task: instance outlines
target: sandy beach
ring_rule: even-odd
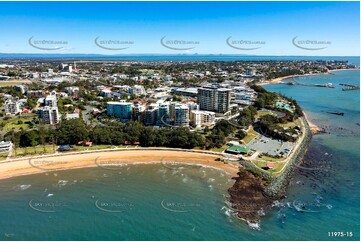
[[[117,166],[124,164],[145,163],[161,163],[167,168],[173,169],[172,168],[173,163],[181,163],[193,165],[199,165],[223,170],[233,176],[237,174],[239,165],[231,164],[226,164],[221,161],[215,161],[216,158],[224,159],[224,157],[220,155],[203,153],[201,152],[190,152],[171,150],[145,149],[123,149],[121,150],[102,150],[94,152],[74,153],[76,154],[68,153],[57,155],[44,155],[43,157],[25,158],[10,160],[0,163],[0,179],[2,179],[25,175],[49,172],[54,171],[90,167],[99,167],[99,169],[105,169],[112,170],[117,169]]]
[[[330,72],[322,73],[318,73],[306,74],[302,74],[286,76],[273,79],[269,81],[266,81],[259,84],[261,85],[265,85],[281,83],[283,81],[287,79],[290,79],[296,77],[311,76],[315,75],[319,75],[328,74],[332,72],[333,71],[328,71]]]
[[[321,129],[310,120],[305,112],[303,112],[304,114],[304,116],[307,122],[308,123],[312,134],[316,134],[322,131]]]
[[[288,79],[296,77],[309,76],[318,75],[322,75],[329,74],[333,72],[341,71],[354,70],[359,70],[359,68],[351,68],[347,69],[339,69],[331,70],[327,72],[323,73],[316,73],[297,75],[293,75],[276,78],[269,81],[265,81],[261,83],[258,84],[260,85],[267,85],[280,83],[285,80]]]
[[[261,83],[258,84],[260,85],[264,85],[275,84],[280,83],[285,80],[296,76],[298,75],[291,75],[293,76],[288,76],[276,78],[269,81],[265,81]],[[298,76],[300,76],[299,74]]]

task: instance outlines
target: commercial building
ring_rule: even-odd
[[[177,95],[182,96],[193,97],[197,97],[197,88],[178,88],[174,90],[174,93]]]

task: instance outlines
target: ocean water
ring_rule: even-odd
[[[359,240],[360,236],[360,121],[360,91],[342,91],[341,83],[360,85],[360,70],[348,70],[346,71],[336,71],[329,75],[319,75],[295,78],[299,82],[307,84],[326,83],[332,82],[336,88],[321,88],[317,87],[279,84],[264,86],[268,90],[283,94],[295,98],[306,112],[311,121],[325,129],[327,133],[314,136],[303,163],[297,171],[290,185],[286,202],[296,201],[296,206],[303,203],[307,209],[321,211],[314,213],[306,212],[300,216],[295,217],[293,223],[298,223],[299,231],[311,233],[314,239],[336,239],[326,235],[328,231],[353,232],[353,238],[344,237],[339,239],[355,239]],[[344,112],[344,117],[327,113],[327,111]],[[286,210],[285,229],[288,225],[287,220],[289,214]]]
[[[303,162],[300,166],[291,182],[286,199],[274,203],[274,208],[263,217],[259,227],[251,226],[231,215],[231,211],[227,207],[227,190],[233,183],[230,176],[218,170],[193,166],[135,165],[122,166],[115,170],[108,170],[100,167],[51,172],[0,180],[0,240],[286,240],[360,240],[359,180],[360,160],[359,91],[342,92],[339,83],[347,83],[359,85],[359,71],[338,71],[331,75],[320,75],[298,78],[299,83],[324,83],[331,82],[337,86],[333,89],[302,86],[292,86],[281,84],[264,86],[269,90],[290,96],[296,99],[315,123],[325,128],[329,133],[314,136]],[[352,237],[330,237],[328,232],[352,232]],[[326,113],[325,111],[344,111],[344,117]]]
[[[282,61],[305,60],[313,61],[320,60],[328,60],[349,61],[350,64],[360,66],[360,57],[350,56],[271,56],[249,55],[245,55],[199,54],[180,54],[176,55],[158,54],[147,54],[139,55],[135,54],[113,55],[104,55],[70,54],[8,54],[0,53],[0,61],[4,59],[4,63],[10,59],[66,59],[92,60],[115,61],[152,61],[150,62],[159,61],[172,61],[176,62],[179,61],[183,62],[192,61]]]

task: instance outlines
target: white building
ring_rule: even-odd
[[[75,119],[81,118],[80,117],[79,113],[75,112],[73,113],[67,113],[66,116],[66,120]]]
[[[44,100],[44,106],[55,107],[57,107],[57,101],[56,94],[54,95],[48,95]]]
[[[210,126],[215,124],[215,113],[213,112],[196,110],[192,110],[191,113],[190,119],[192,126],[197,127]]]
[[[0,152],[5,152],[9,151],[12,146],[12,142],[10,141],[1,141],[0,144]]]
[[[143,86],[139,85],[134,85],[133,87],[129,88],[129,93],[131,94],[135,94],[137,96],[145,95],[146,93],[145,88]]]
[[[70,86],[72,87],[66,87],[64,88],[66,93],[70,94],[68,95],[73,95],[78,93],[79,91],[79,87],[75,86]]]
[[[20,102],[17,101],[13,101],[10,99],[5,102],[5,113],[8,114],[15,115],[21,112],[20,106]]]
[[[174,125],[177,126],[184,127],[188,127],[189,125],[189,107],[186,105],[178,104],[180,105],[176,105],[175,108]]]

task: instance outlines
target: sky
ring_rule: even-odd
[[[128,54],[205,54],[284,55],[336,56],[360,56],[360,2],[354,2],[0,2],[0,53],[41,53],[48,54],[70,53],[115,55]]]

